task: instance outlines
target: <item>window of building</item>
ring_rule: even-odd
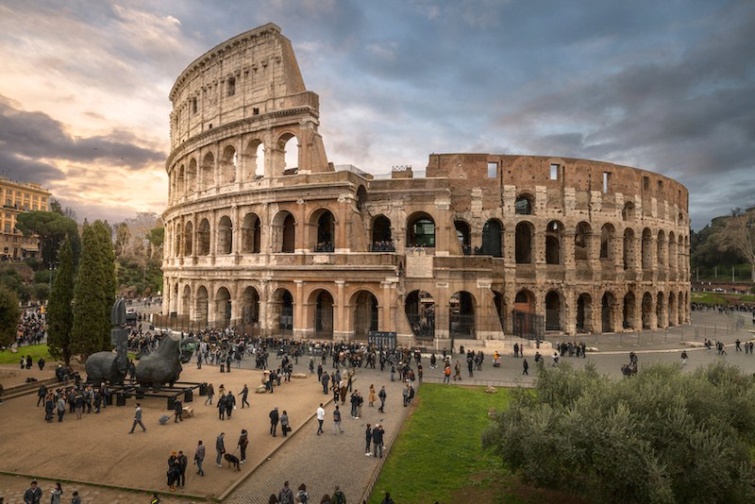
[[[658,180],[657,183],[658,192],[663,191],[663,182],[662,180]]]
[[[195,97],[191,99],[191,107],[193,115],[198,113],[197,98]]]
[[[610,178],[611,174],[608,172],[603,172],[602,185],[602,192],[606,194],[609,190],[610,182]]]
[[[227,81],[227,96],[231,96],[235,95],[235,90],[236,81],[235,77],[229,77]]]
[[[558,176],[560,169],[560,165],[558,164],[554,163],[550,164],[550,180],[558,180]]]
[[[648,176],[643,176],[643,188],[644,190],[648,190],[650,187],[650,180]]]
[[[253,115],[259,115],[260,112],[258,107],[253,107]]]
[[[498,164],[499,163],[493,162],[488,162],[487,167],[487,174],[488,178],[497,178]]]

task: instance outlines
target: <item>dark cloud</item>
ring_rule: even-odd
[[[166,159],[166,153],[136,145],[137,139],[125,132],[116,131],[107,136],[96,136],[85,138],[73,137],[65,131],[64,125],[41,112],[28,112],[15,108],[10,100],[0,98],[0,143],[3,147],[3,152],[11,170],[18,171],[24,170],[32,160],[63,160],[80,163],[93,162],[126,167],[133,170],[140,170],[152,167],[156,162]]]

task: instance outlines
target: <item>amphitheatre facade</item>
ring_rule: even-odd
[[[169,180],[169,202],[163,217],[165,225],[163,316],[173,328],[236,327],[255,335],[344,340],[365,339],[370,331],[395,333],[400,343],[445,345],[447,341],[501,339],[505,333],[538,338],[550,331],[578,338],[578,334],[664,328],[689,322],[689,233],[688,192],[682,184],[654,172],[610,163],[558,157],[458,153],[431,154],[423,177],[408,167],[394,167],[389,178],[376,177],[353,167],[330,164],[319,132],[319,96],[306,89],[291,44],[276,25],[269,24],[236,36],[207,52],[182,71],[171,92],[171,152],[166,164]]]

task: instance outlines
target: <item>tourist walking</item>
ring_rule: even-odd
[[[286,410],[283,410],[280,419],[282,434],[283,437],[287,437],[287,435],[290,430],[289,422],[289,418]]]
[[[365,433],[365,447],[366,445],[365,452],[365,456],[369,456],[371,455],[370,451],[372,439],[372,431],[371,424],[367,422]]]
[[[142,421],[142,411],[140,403],[136,403],[134,417],[131,430],[130,430],[129,434],[132,434],[134,431],[136,426],[139,425],[143,430],[143,432],[146,432],[146,428]]]
[[[221,463],[223,454],[226,452],[224,441],[224,432],[221,432],[219,436],[216,439],[216,450],[217,454],[216,459],[216,464],[218,468],[223,468]]]
[[[278,423],[280,418],[277,406],[269,413],[270,423],[270,434],[274,437],[276,437]]]
[[[278,500],[280,504],[294,504],[294,498],[293,491],[290,489],[288,481],[285,481],[283,487],[280,491],[278,495]]]
[[[319,436],[323,433],[323,428],[322,430],[324,420],[325,418],[325,411],[323,407],[323,403],[320,403],[319,407],[317,408],[316,415],[318,423],[318,429],[316,434]]]
[[[378,394],[381,403],[378,410],[380,413],[384,413],[384,407],[387,395],[386,391],[385,390],[385,386],[382,386],[381,389]]]
[[[247,429],[242,429],[237,445],[240,450],[240,463],[243,464],[246,462],[246,450],[249,443],[248,434]]]
[[[207,398],[205,402],[205,405],[212,405],[213,401],[214,393],[214,389],[212,383],[208,383],[207,388]]]
[[[523,370],[522,374],[524,375],[528,375],[528,370],[529,366],[528,362],[526,358],[524,358],[522,364]]]
[[[374,456],[377,457],[382,458],[383,454],[383,442],[384,430],[380,424],[376,424],[372,431],[372,441],[374,452]]]
[[[241,392],[241,404],[242,410],[245,406],[250,407],[250,403],[248,402],[248,398],[249,390],[247,385],[245,384]]]
[[[202,440],[199,440],[194,456],[194,462],[197,467],[197,472],[200,476],[204,476],[203,466],[202,468],[203,461],[206,455],[206,449],[204,445]]]
[[[341,433],[345,432],[343,431],[341,427],[342,418],[341,420],[341,413],[337,404],[333,413],[334,426],[333,427],[333,433],[335,436],[337,430]]]

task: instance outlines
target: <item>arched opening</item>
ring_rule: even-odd
[[[179,257],[181,254],[181,247],[183,240],[183,235],[182,226],[180,222],[175,225],[174,248],[174,257]]]
[[[372,237],[371,250],[375,252],[392,252],[396,250],[392,239],[391,226],[391,221],[383,215],[376,216],[372,223]]]
[[[292,134],[286,134],[279,139],[278,146],[282,156],[283,165],[282,168],[282,173],[284,176],[297,174],[299,167],[299,146],[298,139]]]
[[[334,325],[333,309],[334,301],[332,296],[327,290],[318,290],[313,293],[315,297],[314,329],[316,338],[327,338],[332,339],[333,335]]]
[[[561,264],[561,239],[564,227],[560,222],[555,220],[549,222],[546,229],[545,238],[545,254],[546,264],[553,265]]]
[[[502,257],[503,245],[503,228],[499,220],[491,219],[484,224],[482,232],[482,244],[481,251],[483,255],[490,255],[494,257]]]
[[[648,292],[644,292],[642,300],[642,329],[652,329],[653,302],[652,295]]]
[[[685,320],[685,314],[687,303],[686,293],[679,291],[677,299],[677,310],[678,308],[677,317],[677,324],[683,324]]]
[[[562,331],[561,316],[562,303],[558,292],[551,290],[545,295],[545,329],[548,331]]]
[[[259,139],[255,139],[250,141],[245,151],[245,162],[246,180],[249,181],[263,176],[265,163],[265,153],[264,144]]]
[[[223,287],[218,289],[215,298],[215,327],[226,328],[231,326],[232,314],[232,305],[230,293],[227,288]]]
[[[352,299],[353,311],[353,319],[354,335],[356,339],[366,340],[370,331],[378,331],[379,324],[378,315],[379,314],[377,297],[369,291],[358,291]]]
[[[668,311],[668,325],[673,326],[677,325],[678,321],[677,303],[677,299],[674,292],[669,292]]]
[[[532,224],[525,222],[521,222],[516,226],[515,237],[515,259],[517,264],[528,264],[532,263],[532,243],[533,231]]]
[[[435,330],[434,299],[430,294],[424,291],[415,290],[411,292],[406,296],[405,307],[405,312],[415,337],[423,339],[433,339]]]
[[[613,307],[615,304],[615,296],[610,292],[606,291],[602,297],[601,304],[601,317],[602,331],[603,333],[614,332]]]
[[[635,320],[636,302],[636,298],[633,292],[629,292],[624,296],[623,305],[623,329],[635,329]]]
[[[515,296],[513,314],[513,331],[514,335],[530,339],[535,338],[540,339],[544,331],[544,323],[541,317],[536,316],[535,301],[535,296],[531,291],[524,289],[518,292]]]
[[[643,231],[642,238],[641,248],[642,266],[643,270],[648,271],[652,269],[652,234],[649,228],[645,228]]]
[[[576,328],[578,332],[586,332],[590,333],[594,331],[592,323],[592,299],[590,294],[586,293],[579,294],[577,301],[577,309]]]
[[[522,194],[517,197],[515,201],[514,207],[516,215],[530,215],[534,213],[534,197],[528,194]]]
[[[286,289],[280,288],[273,293],[271,307],[271,319],[277,322],[279,331],[284,335],[289,334],[293,331],[294,321],[294,306],[292,294]]]
[[[505,331],[506,327],[507,309],[506,305],[505,298],[501,292],[494,291],[494,304],[499,321],[501,330]]]
[[[209,296],[206,287],[200,286],[197,290],[195,302],[194,319],[198,322],[200,327],[206,327],[208,322]]]
[[[613,251],[613,246],[612,246],[615,234],[615,228],[610,224],[604,224],[601,228],[600,260],[610,265],[614,263]]]
[[[286,211],[277,213],[273,220],[272,233],[273,252],[278,253],[293,253],[295,249],[296,223],[292,214]]]
[[[366,188],[363,186],[361,184],[357,190],[356,197],[356,203],[357,211],[362,212],[364,211],[368,202],[368,194]]]
[[[185,226],[184,237],[184,251],[183,249],[184,256],[191,256],[193,252],[193,223],[190,221],[188,221]]]
[[[191,289],[189,285],[185,285],[182,295],[181,300],[181,305],[178,309],[178,314],[186,316],[190,315],[191,301]]]
[[[656,266],[658,270],[666,268],[666,243],[665,234],[663,231],[659,231],[657,237],[657,262]]]
[[[656,298],[656,312],[657,326],[663,328],[667,327],[667,318],[664,316],[666,303],[665,296],[663,292],[658,292]]]
[[[232,146],[229,145],[224,148],[220,164],[220,184],[230,184],[236,181],[237,165],[237,156],[236,149]]]
[[[206,154],[202,162],[201,170],[201,189],[204,190],[211,188],[214,184],[214,157],[211,152]]]
[[[222,216],[219,221],[218,225],[217,246],[217,254],[227,255],[232,253],[233,235],[233,228],[231,220],[228,216]]]
[[[575,248],[574,252],[575,256],[575,261],[580,262],[585,262],[589,259],[590,247],[590,239],[592,234],[591,226],[585,221],[578,223],[575,229],[575,236],[574,240]]]
[[[460,291],[453,294],[449,301],[449,333],[451,338],[471,339],[475,339],[475,312],[474,299],[470,293],[465,291]]]
[[[463,255],[471,255],[472,251],[471,246],[471,233],[469,224],[467,222],[459,220],[455,220],[454,223],[457,239],[459,243]]]
[[[259,320],[260,300],[257,290],[253,287],[249,286],[243,291],[242,300],[242,306],[241,315],[243,324],[251,328],[253,336],[257,336],[258,324]]]
[[[174,196],[179,197],[185,193],[186,189],[186,185],[185,168],[183,163],[179,168],[176,180],[175,179]]]
[[[241,235],[241,249],[242,253],[260,253],[261,241],[261,225],[259,217],[254,213],[249,213],[244,216],[242,224]]]
[[[670,271],[676,272],[678,262],[677,255],[677,242],[675,234],[673,232],[669,232],[668,247],[668,266]]]
[[[206,256],[210,254],[210,225],[208,219],[204,218],[200,222],[197,233],[197,255],[202,256]]]
[[[633,202],[626,202],[622,210],[622,220],[625,222],[633,221],[635,218],[635,206]]]
[[[334,252],[335,248],[334,244],[335,228],[335,219],[332,213],[328,210],[323,210],[316,212],[313,216],[313,220],[316,219],[317,232],[316,233],[316,242],[313,247],[315,252]]]
[[[430,215],[422,212],[413,215],[408,221],[407,226],[407,237],[406,242],[408,247],[420,247],[435,248],[435,225],[434,221]]]
[[[192,158],[189,163],[186,173],[185,186],[184,190],[187,195],[197,190],[197,179],[198,177],[197,172],[198,172],[196,159]]]
[[[636,242],[634,232],[631,228],[627,228],[624,233],[623,244],[623,266],[624,270],[631,270],[636,269],[635,259],[636,255],[635,250],[635,244]]]

